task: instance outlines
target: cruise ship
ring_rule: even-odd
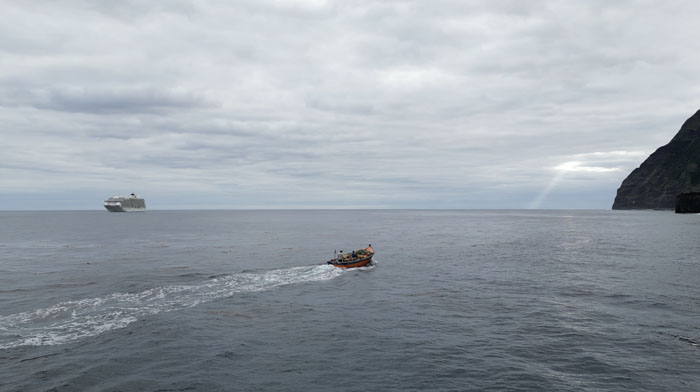
[[[139,197],[133,193],[128,196],[114,196],[109,198],[104,202],[104,206],[108,211],[113,212],[137,212],[146,211],[146,207],[144,199]]]

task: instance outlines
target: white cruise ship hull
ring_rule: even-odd
[[[113,212],[144,212],[147,210],[144,208],[126,208],[119,206],[109,206],[105,205],[105,207],[108,211]]]

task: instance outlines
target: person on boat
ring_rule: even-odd
[[[369,244],[367,248],[365,248],[368,252],[373,253],[374,253],[374,249],[373,249],[371,244]]]
[[[351,257],[353,259],[357,258],[356,257],[356,253],[357,252],[353,251]]]

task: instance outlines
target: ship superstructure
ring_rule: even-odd
[[[146,211],[145,199],[139,197],[133,193],[128,196],[115,196],[111,197],[104,201],[104,206],[108,211],[113,212],[135,212]]]

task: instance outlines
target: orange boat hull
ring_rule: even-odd
[[[343,257],[330,260],[326,263],[341,268],[353,268],[362,267],[367,265],[371,263],[374,255],[374,250],[371,245],[364,249],[369,255],[364,258],[355,260],[344,258]],[[356,254],[353,252],[353,256]]]
[[[343,268],[353,268],[362,267],[367,265],[371,263],[372,259],[370,256],[369,258],[357,261],[358,262],[350,263],[336,263],[329,261],[328,263],[336,267]]]

